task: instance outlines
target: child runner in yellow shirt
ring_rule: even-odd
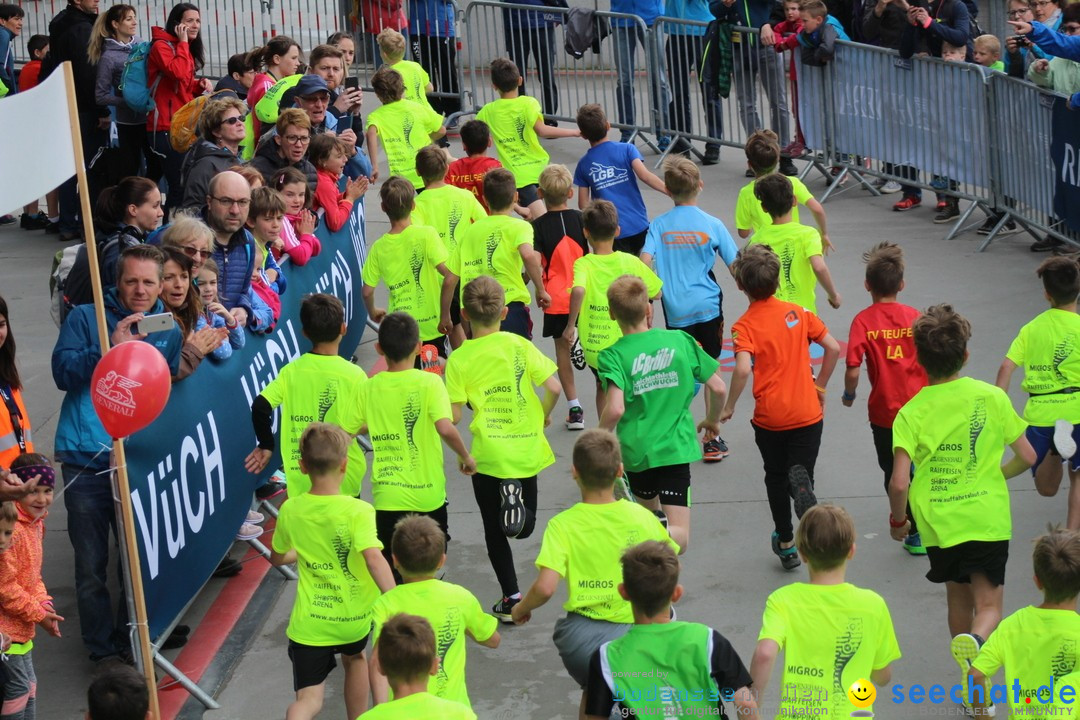
[[[296,596],[286,633],[289,639],[289,656],[292,661],[295,697],[286,714],[291,719],[316,718],[323,705],[325,679],[336,665],[334,656],[340,653],[345,670],[345,701],[349,717],[356,717],[367,708],[368,672],[363,652],[371,629],[371,606],[378,595],[394,586],[392,574],[380,551],[383,546],[376,536],[374,510],[367,502],[341,494],[341,483],[346,471],[348,447],[355,441],[340,428],[326,423],[311,423],[300,438],[300,468],[311,477],[311,490],[282,504],[272,544],[271,564],[296,564],[299,577]]]
[[[598,200],[586,207],[582,214],[583,229],[592,252],[576,260],[573,267],[574,275],[567,326],[563,336],[571,346],[579,336],[586,363],[596,379],[596,410],[599,417],[604,410],[604,393],[599,374],[599,353],[616,342],[623,332],[609,313],[607,292],[614,279],[624,275],[633,275],[643,279],[650,299],[657,299],[663,283],[652,270],[634,255],[614,250],[614,241],[619,229],[617,209],[610,201]]]
[[[906,508],[909,501],[930,561],[928,581],[945,584],[952,655],[961,669],[961,684],[965,684],[972,661],[1001,619],[1005,569],[1012,530],[1009,491],[1006,481],[1032,466],[1036,455],[1025,435],[1026,425],[1016,413],[1002,389],[959,374],[968,357],[967,342],[971,333],[970,323],[947,305],[932,306],[912,326],[918,361],[926,370],[930,383],[899,410],[893,425],[894,464],[890,490],[890,531],[894,540],[903,541],[910,529]],[[1002,464],[1005,444],[1013,448],[1014,456]]]
[[[798,552],[809,571],[809,583],[792,583],[771,593],[766,602],[759,639],[751,663],[752,686],[759,705],[772,705],[764,700],[771,671],[780,651],[784,656],[778,717],[803,717],[848,718],[853,708],[847,693],[856,681],[868,680],[881,688],[890,682],[893,662],[901,656],[889,610],[883,598],[873,591],[850,584],[845,579],[847,562],[855,557],[855,525],[845,508],[824,503],[810,508],[801,519],[794,538]],[[872,707],[861,708],[872,712]]]
[[[369,113],[366,123],[367,146],[372,165],[371,183],[379,179],[377,151],[377,141],[381,139],[387,159],[390,175],[401,175],[411,182],[416,189],[423,189],[423,184],[415,169],[416,154],[423,147],[444,136],[443,118],[430,108],[403,98],[405,90],[403,79],[397,70],[384,66],[372,76],[372,86],[382,106]]]
[[[439,668],[428,688],[433,695],[471,707],[466,686],[466,658],[467,636],[483,646],[495,649],[500,645],[497,619],[484,613],[475,596],[466,588],[437,579],[435,575],[445,564],[446,537],[434,519],[422,516],[408,516],[399,521],[394,531],[391,547],[394,565],[403,579],[402,583],[377,599],[372,610],[374,647],[377,654],[380,632],[390,618],[402,612],[417,615],[428,620],[439,639],[438,648]],[[387,699],[380,690],[376,694],[376,700],[384,703]]]
[[[441,376],[415,369],[414,364],[420,349],[419,331],[415,320],[406,313],[396,312],[386,316],[380,324],[376,351],[387,359],[387,368],[358,389],[341,424],[354,434],[369,433],[373,451],[371,483],[378,535],[387,560],[391,560],[389,547],[395,525],[403,517],[411,513],[431,516],[440,526],[448,538],[446,484],[441,441],[457,454],[459,468],[466,476],[475,473],[476,465],[451,421],[450,403]]]
[[[480,276],[464,286],[462,307],[464,319],[471,324],[473,335],[451,356],[446,369],[446,381],[455,424],[460,421],[463,407],[468,403],[474,416],[469,428],[473,437],[472,451],[477,460],[477,472],[473,477],[473,490],[481,515],[488,554],[502,591],[502,598],[491,610],[501,621],[510,622],[510,610],[521,598],[508,537],[527,538],[534,530],[537,505],[537,481],[539,472],[556,461],[543,432],[561,392],[556,364],[530,342],[512,333],[498,331],[506,310],[502,288],[492,277]],[[542,404],[533,388],[541,385],[546,389]]]

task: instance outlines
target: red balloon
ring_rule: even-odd
[[[146,427],[158,417],[166,405],[171,389],[171,378],[168,364],[159,350],[146,342],[128,341],[113,347],[101,359],[96,367],[91,380],[91,397],[94,408],[106,431],[114,438],[126,437]]]

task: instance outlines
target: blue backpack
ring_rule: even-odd
[[[120,93],[128,107],[137,112],[147,113],[155,109],[154,94],[161,79],[161,74],[157,77],[152,85],[148,86],[148,58],[153,41],[137,43],[133,45],[129,56],[124,65],[119,86]]]

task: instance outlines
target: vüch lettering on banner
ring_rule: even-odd
[[[347,226],[331,236],[322,225],[318,231],[323,250],[304,266],[282,265],[290,284],[275,331],[267,336],[248,335],[246,345],[222,363],[205,359],[193,375],[174,386],[166,408],[155,422],[126,441],[127,463],[151,637],[158,638],[197,595],[233,542],[252,500],[252,494],[260,479],[244,470],[244,458],[256,444],[250,418],[250,403],[284,366],[311,348],[303,336],[299,316],[300,298],[308,292],[324,292],[337,296],[345,306],[347,333],[340,347],[343,357],[351,357],[364,331],[366,313],[358,287],[365,250],[363,205],[358,202]],[[263,477],[281,466],[280,453],[275,453]]]
[[[1051,145],[1051,150],[1055,171],[1054,211],[1058,218],[1062,218],[1071,230],[1080,232],[1080,111],[1069,110],[1064,96],[1054,98]]]

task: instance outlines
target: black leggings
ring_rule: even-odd
[[[819,449],[824,421],[820,420],[813,424],[803,427],[780,431],[767,430],[752,423],[755,433],[755,440],[763,459],[766,489],[775,529],[781,542],[791,542],[794,537],[788,475],[790,468],[799,465],[803,466],[809,475],[812,488],[814,481],[814,469]]]
[[[472,478],[474,494],[482,519],[486,544],[489,557],[504,597],[509,597],[519,592],[518,583],[512,553],[508,539],[501,527],[500,520],[501,497],[499,489],[501,479],[477,473]],[[519,479],[522,485],[522,500],[527,512],[526,526],[517,539],[522,539],[529,536],[534,528],[537,503],[537,476]]]
[[[892,429],[870,423],[879,466],[884,474],[884,485],[887,496],[889,489],[893,466]],[[914,534],[918,531],[909,503],[907,507],[907,516],[911,523],[910,533]],[[912,463],[911,478],[914,474],[914,467]]]

